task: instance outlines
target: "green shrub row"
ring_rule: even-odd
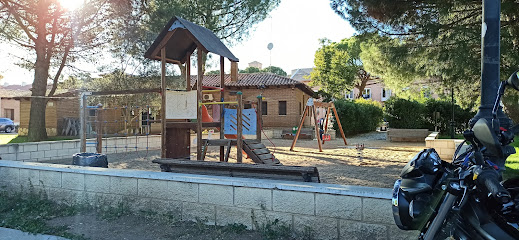
[[[385,102],[384,111],[384,117],[387,122],[389,122],[389,127],[394,128],[406,128],[411,129],[426,128],[430,130],[436,130],[446,134],[450,132],[450,127],[452,116],[452,103],[448,101],[431,99],[427,99],[424,103],[393,97]],[[457,105],[454,105],[454,121],[455,131],[459,133],[463,132],[468,126],[468,122],[476,113],[468,109],[464,109]]]
[[[337,100],[334,102],[336,107],[339,118],[342,125],[343,130],[346,135],[351,135],[368,132],[375,131],[382,121],[383,117],[383,112],[381,104],[375,101],[362,99],[356,99],[355,101],[347,100]],[[334,129],[338,132],[338,124],[334,123]]]

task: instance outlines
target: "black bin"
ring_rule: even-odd
[[[77,153],[73,155],[73,165],[84,166],[95,167],[99,167],[108,168],[108,165],[107,156],[103,154],[93,153]]]

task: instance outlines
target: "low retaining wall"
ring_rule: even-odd
[[[75,140],[51,141],[22,143],[16,144],[10,144],[0,145],[0,156],[2,160],[25,161],[31,162],[44,161],[52,159],[61,158],[72,157],[72,155],[79,152],[80,148],[80,139]],[[127,151],[133,151],[151,149],[160,149],[161,141],[160,135],[151,135],[147,136],[105,138],[103,140],[103,153],[111,153]],[[96,152],[95,144],[87,144],[86,152]],[[95,142],[95,139],[88,139],[87,143]]]
[[[426,137],[432,132],[427,129],[397,129],[389,128],[387,131],[387,138],[389,141],[398,142],[423,142]]]
[[[23,192],[28,190],[42,192],[50,199],[69,204],[118,205],[122,202],[135,210],[148,210],[169,212],[177,216],[182,220],[204,220],[207,224],[225,225],[235,223],[246,225],[250,229],[256,229],[277,219],[290,227],[293,231],[301,232],[306,228],[311,228],[319,239],[416,239],[416,232],[401,231],[394,225],[391,208],[391,189],[311,183],[303,183],[283,181],[196,175],[130,170],[108,169],[10,161],[0,161],[0,190]]]
[[[452,160],[454,154],[456,149],[464,140],[460,139],[438,139],[439,133],[437,132],[433,132],[425,138],[426,146],[428,148],[435,148],[441,159],[448,161]]]

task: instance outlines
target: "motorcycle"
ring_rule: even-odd
[[[505,162],[507,157],[515,153],[515,148],[508,145],[513,141],[514,135],[519,134],[519,125],[507,129],[501,126],[497,115],[501,98],[504,94],[506,87],[511,87],[519,91],[519,73],[515,72],[507,81],[501,82],[492,112],[492,119],[479,118],[471,128],[463,133],[465,141],[457,147],[452,162],[442,161],[434,149],[425,149],[414,157],[403,169],[399,179],[395,182],[393,190],[392,203],[393,214],[396,225],[403,230],[420,230],[418,238],[422,240],[445,239],[497,239],[502,240],[519,239],[519,176],[502,182],[502,173],[505,169]]]

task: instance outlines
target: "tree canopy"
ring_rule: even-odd
[[[384,59],[373,63],[368,67],[381,75],[381,68],[390,74],[394,80],[398,80],[400,74],[403,83],[409,83],[409,76],[415,76],[419,79],[440,83],[440,94],[445,89],[454,88],[458,102],[466,106],[473,106],[477,103],[480,74],[481,30],[482,2],[465,0],[459,1],[436,0],[428,1],[401,1],[397,4],[389,0],[376,1],[372,0],[331,0],[331,7],[339,15],[350,22],[359,33],[374,33],[386,37],[387,42],[379,42],[375,48]],[[519,66],[519,57],[516,53],[519,49],[519,19],[516,12],[519,6],[519,2],[512,0],[503,0],[501,11],[501,78],[504,79]],[[383,73],[381,77],[388,77]]]
[[[261,72],[268,72],[276,74],[282,76],[287,76],[287,74],[282,68],[274,66],[270,66],[268,67],[267,67],[261,70]]]
[[[255,67],[248,67],[243,70],[239,70],[239,73],[257,73],[262,71],[259,68]]]
[[[321,39],[321,47],[316,51],[314,61],[315,67],[311,73],[312,84],[321,86],[322,90],[330,94],[336,98],[343,98],[346,91],[351,91],[355,87],[360,88],[357,97],[361,95],[366,85],[367,81],[371,78],[371,74],[364,69],[363,62],[360,56],[361,52],[361,40],[367,36],[355,36],[353,37],[344,39],[337,43],[326,39]]]

